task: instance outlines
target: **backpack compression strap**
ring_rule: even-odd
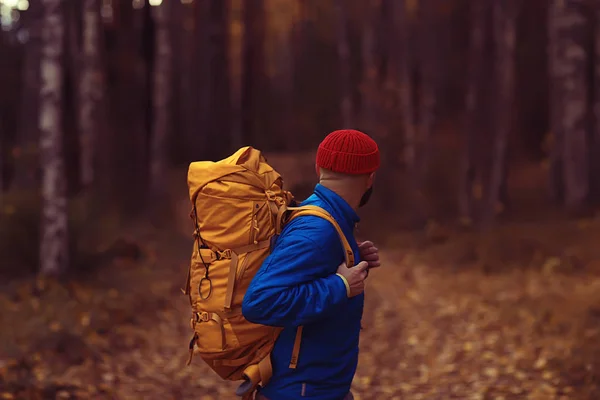
[[[354,266],[354,253],[345,235],[337,222],[328,212],[320,207],[311,205],[296,207],[287,207],[287,210],[292,211],[292,215],[287,222],[288,222],[297,217],[307,215],[317,216],[326,220],[332,224],[336,230],[341,240],[345,253],[345,257],[346,263],[349,268]],[[297,330],[290,363],[289,368],[294,369],[297,367],[302,335],[303,326],[299,326]]]

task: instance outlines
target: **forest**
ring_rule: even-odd
[[[232,382],[223,381],[198,360],[186,368],[190,308],[181,292],[193,243],[186,175],[190,161],[221,160],[247,144],[261,150],[299,200],[309,196],[318,180],[314,172],[316,146],[331,130],[357,128],[375,138],[382,152],[382,168],[377,172],[372,202],[362,211],[357,238],[374,240],[380,249],[383,267],[368,279],[359,368],[352,387],[356,399],[600,399],[600,91],[600,3],[594,0],[16,0],[0,0],[0,327],[0,399],[234,398]]]

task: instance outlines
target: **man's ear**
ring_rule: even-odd
[[[319,166],[315,163],[315,171],[318,179],[320,179],[320,170]]]
[[[373,185],[375,174],[375,172],[373,172],[369,174],[367,183],[368,187],[371,187]]]

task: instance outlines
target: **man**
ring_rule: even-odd
[[[380,266],[378,252],[372,242],[357,243],[352,232],[359,219],[356,210],[366,204],[372,192],[374,174],[380,163],[379,151],[376,143],[364,133],[353,130],[339,130],[329,134],[319,146],[316,159],[316,168],[320,178],[312,195],[300,205],[316,205],[328,211],[337,221],[354,250],[354,257],[358,262],[356,266],[346,266],[344,262],[344,250],[336,230],[327,220],[314,216],[300,216],[285,226],[271,253],[255,276],[246,293],[242,307],[243,314],[247,320],[265,325],[284,327],[272,352],[273,375],[269,383],[258,394],[258,399],[289,400],[308,398],[323,400],[353,399],[350,388],[357,367],[359,337],[364,300],[364,282],[370,268]],[[290,360],[298,326],[304,326],[297,368],[290,368]]]

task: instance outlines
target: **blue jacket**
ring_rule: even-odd
[[[335,228],[326,220],[313,216],[301,216],[287,224],[275,243],[273,249],[253,279],[244,297],[242,311],[248,321],[265,325],[284,327],[272,351],[273,378],[260,393],[273,400],[291,400],[307,398],[323,400],[341,400],[349,392],[358,362],[358,348],[364,300],[363,294],[349,299],[343,279],[336,275],[337,268],[344,260],[344,250]],[[317,205],[329,212],[337,221],[353,248],[356,262],[360,262],[357,243],[353,235],[354,225],[359,221],[359,217],[349,204],[334,192],[318,183],[313,194],[300,205]],[[289,368],[296,331],[299,325],[304,325],[297,369]]]

